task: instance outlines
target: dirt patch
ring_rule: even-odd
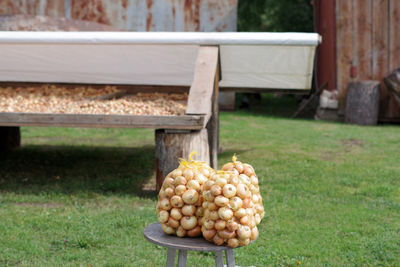
[[[342,146],[343,146],[345,151],[348,152],[352,151],[354,149],[363,147],[364,143],[362,140],[356,139],[342,139],[341,142]]]

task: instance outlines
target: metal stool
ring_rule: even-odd
[[[218,246],[209,242],[202,237],[190,238],[189,237],[183,238],[168,235],[163,232],[160,223],[155,223],[147,227],[146,227],[143,233],[145,238],[149,241],[155,244],[168,248],[167,264],[165,265],[168,267],[173,267],[175,262],[176,251],[179,250],[178,259],[178,266],[182,267],[186,266],[187,255],[187,251],[198,251],[215,252],[216,258],[215,256],[216,266],[219,267],[224,267],[223,258],[223,251],[225,251],[227,264],[228,267],[235,267],[235,262],[233,249],[225,246]]]

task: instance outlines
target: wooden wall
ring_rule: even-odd
[[[340,95],[344,100],[346,94],[347,84],[351,81],[373,79],[382,81],[383,78],[396,68],[400,67],[400,0],[336,0],[336,59],[337,81],[336,87],[341,92]],[[400,107],[393,98],[389,96],[387,91],[382,83],[380,110],[380,121],[400,122]]]

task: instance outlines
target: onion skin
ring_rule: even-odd
[[[208,179],[206,176],[200,173],[201,174],[197,174],[195,179],[201,184],[204,184]]]
[[[242,246],[247,246],[250,242],[250,238],[248,238],[243,240],[239,239],[239,245]]]
[[[194,215],[196,211],[196,207],[193,205],[184,205],[181,210],[182,214],[186,216],[190,216]]]
[[[236,236],[236,232],[234,231],[230,231],[226,229],[223,230],[219,231],[218,230],[218,234],[221,238],[226,239],[234,238]]]
[[[200,171],[201,174],[207,177],[211,176],[210,175],[210,171],[206,168],[202,168]]]
[[[239,162],[234,164],[236,170],[240,173],[241,173],[244,171],[244,167],[243,164],[242,164]]]
[[[215,184],[221,187],[221,188],[227,184],[227,180],[223,178],[217,178],[215,182]]]
[[[203,236],[206,240],[211,241],[216,234],[217,233],[215,229],[206,229],[202,231]]]
[[[211,187],[210,192],[211,190],[212,195],[216,196],[221,195],[222,191],[222,189],[219,185],[215,184],[212,186]]]
[[[179,196],[176,195],[172,197],[170,201],[172,207],[178,208],[182,207],[184,203],[183,202],[182,198]]]
[[[158,221],[161,223],[166,223],[168,221],[169,215],[168,211],[162,210],[158,213]]]
[[[237,195],[241,198],[243,199],[249,197],[250,193],[250,191],[248,187],[244,184],[238,184],[237,187]]]
[[[200,187],[200,183],[196,180],[190,180],[187,184],[186,186],[189,188],[193,189],[197,191],[200,191],[201,185]]]
[[[170,216],[174,219],[179,221],[182,217],[182,213],[181,213],[180,209],[176,208],[172,208],[170,212]]]
[[[213,202],[209,202],[207,208],[209,209],[207,210],[213,211],[218,209],[218,206]]]
[[[184,230],[182,226],[179,226],[177,230],[176,229],[176,234],[178,237],[182,237],[186,236],[187,231],[185,229]]]
[[[175,178],[182,175],[183,174],[182,170],[178,169],[176,169],[169,174],[174,178]]]
[[[174,196],[174,189],[173,189],[169,187],[170,188],[166,188],[165,190],[165,194],[167,198],[172,198],[170,197]]]
[[[159,192],[158,197],[159,195],[159,200],[161,200],[167,197],[167,196],[164,189],[161,189]]]
[[[208,218],[215,221],[220,218],[219,217],[218,211],[211,211],[209,214]]]
[[[175,178],[174,182],[175,186],[182,185],[186,185],[187,181],[185,178],[186,177],[180,176],[179,176]]]
[[[234,164],[232,163],[227,163],[223,165],[222,168],[223,171],[229,171],[233,169],[234,168]]]
[[[229,202],[229,199],[223,196],[217,196],[214,201],[215,204],[221,207],[222,207],[226,206]]]
[[[194,204],[198,201],[199,195],[197,191],[192,189],[188,189],[182,196],[183,201],[187,204]]]
[[[240,209],[243,205],[243,202],[241,198],[237,197],[234,197],[230,199],[230,203],[229,203],[232,210],[236,211]]]
[[[237,218],[241,218],[246,215],[246,210],[243,208],[239,208],[238,210],[234,212],[235,217]]]
[[[229,181],[229,184],[231,184],[235,186],[237,186],[239,184],[239,180],[237,176],[231,176],[228,181]]]
[[[188,180],[189,180],[193,179],[194,175],[194,174],[193,170],[192,170],[188,168],[183,171],[183,176]]]
[[[203,187],[203,190],[206,191],[210,190],[212,186],[213,184],[214,186],[214,181],[210,180],[208,180],[204,183]]]
[[[237,231],[237,233],[239,240],[243,240],[248,239],[251,237],[251,229],[247,226],[241,226]]]
[[[165,224],[161,224],[162,230],[167,234],[171,235],[176,233],[175,229]]]
[[[215,236],[214,234],[213,241],[216,245],[222,245],[224,243],[224,239],[222,238],[217,234]]]
[[[204,215],[204,211],[203,207],[197,207],[197,209],[195,215],[198,217],[202,217]]]
[[[205,195],[205,199],[210,202],[213,202],[215,199],[215,197],[211,191],[211,190],[207,191],[206,191]]]
[[[226,221],[220,219],[216,221],[214,226],[216,230],[221,230],[225,229],[226,225]]]
[[[180,221],[181,226],[186,230],[190,230],[196,227],[197,225],[197,218],[194,216],[184,216]]]
[[[239,228],[239,224],[233,220],[229,220],[226,225],[226,228],[230,231],[235,231]]]
[[[248,215],[246,215],[240,218],[240,223],[243,225],[249,225],[250,221],[250,219]]]
[[[203,224],[206,229],[213,229],[215,224],[215,222],[213,220],[207,219],[203,222],[205,223]]]
[[[219,218],[220,218],[227,221],[233,217],[233,211],[226,207],[221,207],[218,211]]]
[[[204,223],[206,218],[204,217],[200,217],[202,218],[198,219],[198,225],[202,226]]]
[[[201,235],[201,230],[200,226],[197,226],[191,230],[187,231],[187,235],[190,237],[196,237]]]
[[[243,173],[248,176],[250,177],[251,176],[255,174],[254,170],[252,166],[248,164],[244,164],[244,168]]]

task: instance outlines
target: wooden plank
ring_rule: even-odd
[[[224,267],[224,263],[222,251],[216,251],[215,253],[215,257],[216,267]]]
[[[178,267],[186,267],[187,255],[187,251],[185,250],[179,250],[178,255]]]
[[[383,81],[384,77],[389,74],[389,25],[388,19],[389,13],[389,0],[374,0],[372,10],[373,15],[372,32],[372,79],[377,80],[381,82],[380,97],[380,114],[385,114],[388,105],[389,97],[387,89]]]
[[[44,126],[48,127],[52,126],[71,127],[115,127],[128,128],[179,129],[199,130],[203,128],[205,117],[204,115],[192,115],[170,116],[155,116],[133,115],[107,115],[85,114],[57,114],[35,113],[8,113],[2,112],[0,115],[0,126]]]
[[[339,96],[341,105],[340,108],[344,110],[345,104],[345,99],[347,87],[348,84],[351,79],[350,75],[350,71],[352,64],[353,57],[352,53],[353,49],[352,37],[353,33],[352,14],[353,10],[352,1],[346,0],[336,0],[337,10],[337,19],[336,17],[337,25],[337,36],[336,40],[337,44],[337,87],[340,94]]]
[[[372,62],[371,58],[372,52],[372,0],[354,0],[353,19],[354,23],[353,40],[353,51],[354,62],[353,62],[357,69],[357,74],[356,76],[357,80],[367,80],[372,79]]]
[[[217,68],[215,76],[214,87],[214,93],[212,99],[212,114],[209,121],[207,125],[210,156],[210,162],[212,168],[217,169],[218,167],[218,158],[219,136],[219,106],[218,102],[219,90],[218,86],[219,78],[219,68]]]
[[[232,248],[228,248],[225,252],[226,257],[227,267],[236,267],[235,263],[234,252]]]
[[[188,102],[186,112],[186,114],[204,114],[210,116],[212,109],[212,100],[214,85],[216,69],[217,69],[218,55],[218,47],[206,46],[202,46],[199,50],[195,65],[195,69],[193,82],[189,92]]]
[[[166,266],[169,267],[174,267],[175,264],[176,250],[177,249],[169,248],[168,249],[167,262]]]

